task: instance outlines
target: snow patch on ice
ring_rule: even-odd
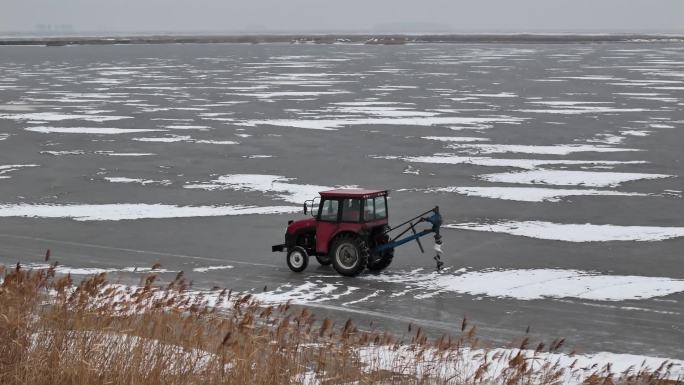
[[[242,93],[235,93],[231,95],[248,96],[255,97],[261,99],[283,98],[294,97],[311,96],[334,95],[345,94],[350,92],[340,90],[336,91],[290,91],[268,92]]]
[[[401,159],[407,162],[443,164],[469,164],[481,166],[496,167],[511,167],[532,170],[545,165],[598,165],[609,166],[629,164],[642,164],[646,161],[613,161],[591,160],[573,160],[551,159],[512,159],[469,156],[463,156],[441,153],[429,156],[416,156],[410,157],[388,156],[381,156],[375,155],[370,157],[377,159]]]
[[[24,168],[39,167],[39,165],[35,164],[17,164],[15,165],[0,165],[0,179],[7,179],[11,177],[7,175],[5,174],[7,174],[18,170]]]
[[[556,114],[573,115],[580,114],[603,113],[613,113],[636,112],[646,112],[652,110],[640,108],[619,108],[595,106],[575,106],[571,108],[543,109],[520,109],[515,111],[521,112],[545,114]]]
[[[617,172],[577,171],[555,170],[529,170],[531,171],[500,173],[480,175],[479,178],[490,182],[529,184],[591,186],[589,187],[615,187],[623,183],[640,180],[651,180],[671,177],[673,175]]]
[[[252,174],[234,174],[222,176],[207,183],[193,184],[189,184],[182,187],[189,189],[195,189],[216,190],[225,189],[239,191],[250,191],[268,193],[277,199],[283,200],[288,202],[300,204],[317,196],[319,192],[332,189],[332,187],[316,185],[290,183],[295,179],[274,175]]]
[[[51,218],[67,218],[79,221],[108,221],[175,218],[204,217],[263,214],[277,214],[299,212],[302,208],[298,206],[253,206],[235,205],[213,206],[183,206],[160,204],[133,204],[119,203],[117,204],[67,204],[63,205],[49,204],[0,204],[0,217]]]
[[[40,151],[40,154],[51,155],[55,156],[66,155],[84,155],[86,151],[80,150],[64,150],[62,151]]]
[[[625,130],[620,132],[621,135],[632,136],[642,137],[649,136],[652,132],[653,131],[643,130]]]
[[[210,129],[212,128],[208,126],[194,125],[169,125],[164,127],[167,129],[182,130],[194,130],[205,131]]]
[[[408,272],[386,273],[378,275],[365,275],[360,278],[367,280],[403,284],[420,292],[446,292],[502,298],[510,298],[527,301],[548,298],[575,298],[594,301],[613,301],[640,300],[665,296],[676,293],[684,292],[684,280],[660,277],[613,275],[606,275],[595,272],[575,270],[553,269],[518,269],[506,270],[490,269],[479,271],[467,271],[456,274],[448,272],[423,273],[421,269]]]
[[[538,145],[514,145],[492,144],[450,144],[447,148],[466,150],[471,153],[487,154],[500,153],[519,153],[530,154],[553,155],[567,155],[579,152],[625,152],[642,151],[644,150],[635,149],[614,147],[594,145],[569,144],[565,145],[552,145],[548,146]]]
[[[145,267],[137,267],[111,268],[95,268],[73,267],[59,265],[55,268],[55,272],[60,274],[83,275],[92,275],[113,273],[117,272],[138,273],[175,273],[178,272],[164,269]],[[42,270],[52,267],[52,265],[44,264],[26,264],[25,267],[29,269]]]
[[[345,126],[366,125],[397,125],[420,126],[430,126],[456,124],[474,127],[487,123],[504,123],[517,124],[524,119],[511,117],[472,118],[458,117],[444,117],[436,116],[434,117],[409,117],[397,118],[393,117],[367,118],[313,119],[282,119],[260,120],[246,120],[235,124],[246,126],[268,125],[323,130],[335,130]]]
[[[558,202],[567,197],[572,196],[648,196],[648,194],[607,190],[583,189],[558,189],[546,188],[524,187],[442,187],[425,189],[424,191],[429,193],[434,192],[451,192],[463,195],[497,199],[530,202]]]
[[[623,226],[607,224],[603,225],[589,224],[567,224],[539,221],[502,221],[493,223],[476,222],[451,224],[443,226],[446,228],[490,232],[504,233],[513,235],[539,239],[572,242],[597,242],[620,241],[659,241],[681,237],[684,237],[684,227],[631,226]]]
[[[489,138],[479,137],[458,137],[438,136],[426,136],[421,138],[424,139],[445,142],[470,142],[487,141],[491,140]]]
[[[351,294],[359,289],[358,287],[349,286],[345,283],[340,282],[334,283],[328,283],[318,280],[315,282],[305,282],[296,286],[290,283],[283,285],[272,291],[267,291],[259,293],[254,293],[253,297],[261,302],[278,304],[290,301],[292,303],[301,304],[325,302],[338,299]]]
[[[42,133],[57,133],[80,134],[103,134],[107,135],[118,134],[139,133],[144,132],[167,131],[160,129],[127,129],[115,128],[93,127],[60,127],[38,126],[24,128],[27,131]]]
[[[172,182],[169,180],[148,180],[140,178],[115,177],[105,177],[104,179],[109,182],[114,183],[135,183],[143,185],[153,184],[166,185],[170,185]]]
[[[170,135],[172,136],[160,137],[146,137],[132,138],[136,141],[147,142],[168,143],[181,142],[194,143],[205,144],[229,144],[227,145],[239,144],[239,142],[233,141],[209,140],[204,140],[194,139],[190,136]]]
[[[96,122],[101,122],[126,119],[130,119],[133,117],[125,116],[105,116],[82,114],[70,114],[54,112],[38,112],[34,113],[8,114],[0,114],[0,119],[4,119],[20,121],[23,120],[44,121],[49,122],[53,121],[72,120],[80,120]]]
[[[158,154],[152,153],[120,153],[112,151],[96,151],[93,153],[100,155],[114,156],[121,157],[132,157],[149,156],[153,156]]]
[[[235,267],[231,265],[222,265],[220,266],[210,266],[198,268],[193,268],[192,271],[197,272],[205,272],[217,270],[233,269]]]

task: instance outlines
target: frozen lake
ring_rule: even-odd
[[[141,277],[133,268],[163,264],[162,276],[172,277],[182,269],[198,288],[225,287],[257,293],[264,301],[291,301],[316,307],[318,312],[343,321],[352,316],[362,328],[373,321],[402,335],[410,322],[426,327],[431,333],[456,333],[465,314],[484,337],[501,343],[521,335],[529,325],[533,338],[565,337],[578,351],[628,353],[684,359],[684,252],[684,45],[634,43],[582,45],[160,45],[45,47],[0,47],[0,263],[41,264],[47,247],[63,266],[60,271],[77,275],[105,271],[124,280]],[[336,185],[391,189],[390,221],[396,223],[439,204],[445,218],[444,243],[446,271],[436,275],[431,253],[422,255],[413,243],[401,248],[386,273],[345,279],[314,261],[301,275],[288,271],[283,254],[271,254],[270,245],[282,242],[287,220],[301,217],[300,202]]]

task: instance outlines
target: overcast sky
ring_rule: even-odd
[[[184,32],[421,32],[570,32],[684,32],[684,0],[0,0],[0,32],[12,31],[29,32],[37,30],[38,24],[71,25],[74,31],[151,32],[155,31]]]

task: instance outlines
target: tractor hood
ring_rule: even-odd
[[[288,224],[287,233],[292,234],[293,234],[299,230],[302,229],[311,227],[315,227],[316,222],[315,218],[309,217],[311,218],[306,218],[293,221],[292,222]]]

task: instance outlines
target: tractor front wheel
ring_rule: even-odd
[[[333,266],[338,273],[344,276],[355,276],[361,273],[366,267],[369,254],[368,248],[363,240],[357,236],[344,234],[338,237],[334,240],[331,246],[331,254]]]
[[[301,246],[297,246],[287,252],[287,264],[290,269],[295,272],[301,272],[305,270],[308,265],[309,258],[307,253],[305,249]]]

